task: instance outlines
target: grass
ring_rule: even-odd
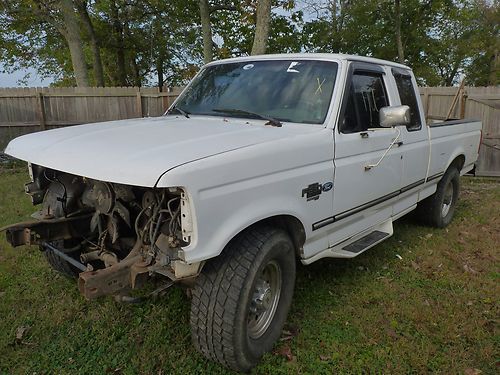
[[[500,241],[500,180],[463,178],[461,198],[453,223],[445,230],[429,229],[404,218],[396,222],[394,237],[352,260],[323,260],[307,267],[299,266],[293,306],[289,315],[283,338],[272,353],[266,355],[255,373],[413,373],[478,374],[497,373],[499,364],[498,298],[500,294],[498,260]],[[225,369],[205,359],[191,347],[189,331],[189,300],[179,288],[173,288],[162,298],[134,305],[117,303],[111,297],[88,303],[79,295],[74,281],[62,277],[50,269],[38,249],[18,248],[12,250],[0,234],[0,373],[121,373],[125,374],[210,373],[227,373]],[[0,226],[27,219],[34,209],[22,189],[27,177],[23,167],[0,171]],[[15,339],[20,327],[27,328],[21,338]]]

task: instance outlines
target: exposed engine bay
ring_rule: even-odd
[[[161,274],[175,281],[192,278],[199,272],[200,264],[186,264],[181,260],[182,248],[190,243],[192,226],[187,193],[181,188],[157,189],[131,186],[94,180],[30,164],[31,182],[25,185],[26,193],[30,195],[34,205],[41,205],[41,210],[33,214],[34,221],[15,224],[6,228],[8,241],[14,246],[27,245],[39,245],[43,251],[49,251],[70,264],[79,274],[79,289],[88,299],[108,294],[118,294],[137,285],[142,279],[139,275]]]

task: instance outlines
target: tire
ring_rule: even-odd
[[[47,261],[52,268],[56,271],[62,274],[67,277],[71,278],[76,279],[81,271],[60,257],[56,254],[50,249],[44,246],[40,246],[41,250],[42,250]],[[78,260],[80,252],[79,250],[67,251],[63,248],[63,241],[56,241],[51,243],[60,249],[68,255]]]
[[[417,215],[421,221],[431,226],[439,228],[443,228],[449,225],[452,220],[459,195],[460,185],[459,176],[459,172],[456,168],[452,166],[446,172],[438,184],[436,192],[431,196],[420,202],[417,208]]]
[[[294,247],[288,235],[283,230],[267,227],[257,227],[245,231],[229,244],[222,254],[207,263],[198,277],[193,292],[190,320],[193,345],[207,358],[215,361],[230,369],[247,372],[256,365],[263,354],[271,350],[281,334],[292,299],[295,281],[296,268]]]

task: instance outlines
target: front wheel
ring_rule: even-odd
[[[295,280],[295,254],[292,242],[284,231],[274,228],[258,227],[246,231],[231,242],[221,255],[207,263],[197,279],[193,294],[190,319],[193,342],[196,348],[207,357],[231,369],[239,371],[248,371],[255,366],[263,354],[271,350],[281,334],[292,299]]]
[[[60,257],[56,254],[49,248],[41,245],[39,250],[42,250],[47,261],[52,268],[56,271],[60,273],[69,278],[77,278],[81,271],[65,260]],[[59,248],[62,251],[73,258],[79,261],[80,250],[79,246],[71,246],[67,241],[59,240],[57,241],[53,241],[52,245]]]
[[[459,194],[460,183],[459,182],[459,171],[455,168],[451,167],[446,172],[438,183],[436,192],[431,196],[419,203],[417,210],[417,214],[422,221],[432,226],[439,228],[444,228],[450,223],[453,217]]]

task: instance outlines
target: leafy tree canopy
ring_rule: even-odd
[[[185,84],[202,65],[205,53],[209,52],[208,60],[247,55],[251,53],[256,33],[258,0],[16,0],[0,0],[0,59],[4,70],[8,72],[34,67],[40,76],[55,78],[55,85],[66,86],[76,85],[139,86],[145,85],[172,86]],[[365,55],[396,61],[403,61],[413,68],[421,85],[454,85],[465,75],[469,85],[499,85],[500,47],[499,29],[500,21],[500,0],[272,0],[268,26],[266,53],[314,52],[329,52]],[[202,2],[206,4],[205,30],[211,30],[207,40],[202,37]]]

